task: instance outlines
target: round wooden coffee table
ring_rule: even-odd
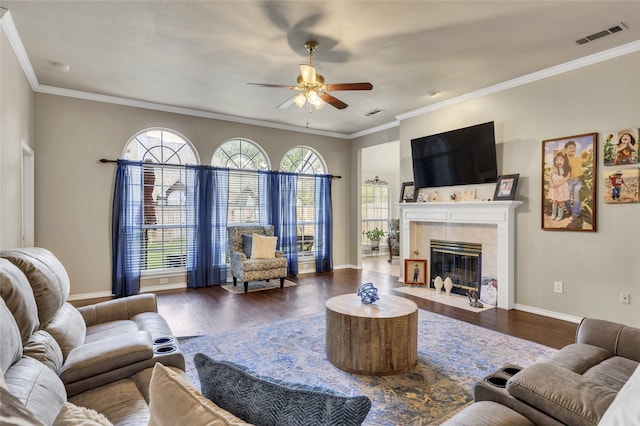
[[[413,302],[404,298],[385,294],[374,304],[363,304],[358,294],[346,294],[329,299],[326,303],[326,332],[325,345],[328,358],[336,367],[351,373],[367,375],[386,375],[397,374],[407,371],[416,364],[417,356],[418,306]]]

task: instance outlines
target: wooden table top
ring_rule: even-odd
[[[380,299],[373,304],[365,304],[357,294],[345,294],[328,299],[325,305],[326,308],[334,312],[355,317],[376,318],[391,318],[405,316],[417,311],[418,307],[416,303],[407,299],[393,295],[383,294],[379,294]]]

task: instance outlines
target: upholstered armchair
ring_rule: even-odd
[[[284,280],[287,275],[287,259],[283,257],[282,251],[275,249],[277,240],[274,240],[274,228],[271,224],[266,226],[241,225],[228,227],[228,243],[231,268],[234,287],[238,280],[244,282],[244,292],[248,292],[248,282],[274,279],[279,278],[281,289],[284,285]]]
[[[390,219],[389,223],[387,235],[387,241],[389,256],[388,262],[391,263],[393,256],[399,256],[400,229],[399,228],[399,219]]]

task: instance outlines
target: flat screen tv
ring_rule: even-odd
[[[494,128],[494,121],[414,139],[411,140],[414,180],[415,188],[423,188],[488,183],[495,183],[497,179],[497,165]]]

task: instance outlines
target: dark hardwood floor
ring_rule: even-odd
[[[203,334],[211,334],[213,330],[220,332],[240,327],[267,323],[271,321],[294,318],[306,315],[323,313],[326,300],[337,295],[356,292],[361,283],[373,282],[382,298],[386,294],[393,294],[414,300],[420,308],[555,348],[560,348],[575,341],[577,324],[515,310],[492,309],[477,313],[413,297],[393,290],[401,285],[396,277],[383,273],[365,270],[344,269],[322,274],[302,274],[291,279],[298,286],[243,294],[233,294],[218,286],[199,289],[182,289],[157,293],[159,311],[167,320],[176,336],[187,336]]]

